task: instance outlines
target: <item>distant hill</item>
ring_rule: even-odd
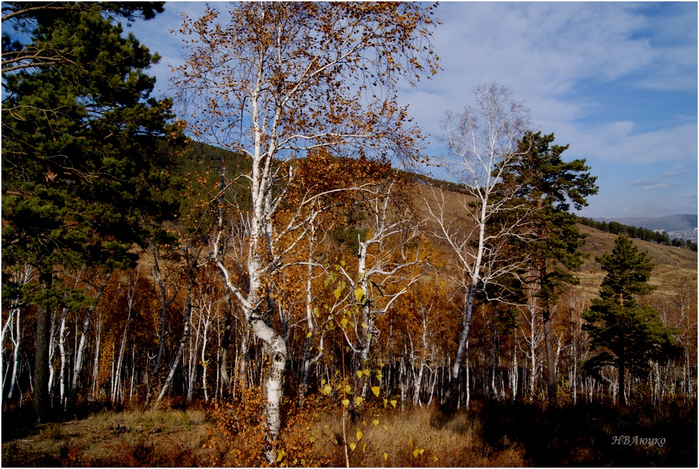
[[[628,217],[606,218],[595,218],[595,220],[604,221],[608,222],[613,221],[629,226],[633,226],[640,227],[652,230],[665,230],[666,232],[685,231],[691,231],[697,227],[697,215],[687,214],[678,214],[662,217]]]
[[[685,286],[693,289],[697,289],[697,252],[659,244],[634,238],[633,242],[641,252],[647,252],[655,264],[651,277],[650,283],[658,288],[653,293],[654,298],[674,299],[679,291]],[[611,252],[617,235],[606,233],[591,227],[579,225],[581,232],[588,234],[585,245],[581,250],[591,255],[575,273],[580,279],[580,289],[592,297],[596,296],[599,291],[599,286],[605,274],[594,258],[606,252]]]

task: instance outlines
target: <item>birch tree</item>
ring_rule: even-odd
[[[484,292],[486,285],[509,273],[515,272],[517,264],[501,257],[508,235],[516,234],[517,220],[494,232],[488,232],[487,227],[490,219],[494,214],[507,210],[514,210],[510,205],[514,193],[502,193],[503,186],[499,185],[500,174],[515,162],[521,150],[517,145],[528,125],[527,111],[522,104],[516,101],[508,89],[496,84],[478,85],[474,91],[476,106],[466,106],[461,113],[447,112],[443,124],[446,134],[445,139],[450,155],[446,165],[457,180],[465,186],[466,195],[458,198],[458,216],[450,216],[446,198],[442,190],[433,189],[432,197],[425,196],[427,210],[432,221],[436,223],[436,236],[446,241],[457,259],[460,272],[458,280],[465,292],[461,323],[461,332],[451,375],[452,383],[457,384],[464,356],[468,357],[468,342],[475,298],[479,292]],[[465,402],[468,406],[470,397],[467,385]],[[447,398],[456,397],[449,393]]]
[[[284,266],[284,255],[295,246],[288,243],[280,250],[279,239],[294,231],[301,240],[309,225],[301,207],[314,201],[307,200],[300,204],[298,214],[281,227],[274,225],[275,212],[285,203],[285,187],[295,176],[294,166],[287,163],[314,148],[345,148],[346,154],[386,157],[396,155],[407,160],[416,160],[420,133],[410,127],[406,108],[397,105],[397,85],[400,78],[414,84],[423,75],[436,73],[436,59],[430,45],[430,29],[436,22],[431,16],[433,8],[417,4],[382,3],[256,3],[241,2],[228,5],[228,24],[219,22],[220,13],[209,6],[201,18],[194,20],[185,16],[182,30],[189,55],[174,82],[191,118],[189,129],[196,137],[244,153],[250,161],[250,170],[245,174],[244,184],[250,195],[249,225],[243,275],[234,275],[227,265],[221,230],[213,238],[214,257],[227,287],[238,302],[252,331],[267,346],[271,357],[266,384],[268,445],[264,452],[269,463],[275,462],[274,446],[280,427],[279,405],[288,348],[283,336],[273,323],[275,304],[271,276]]]

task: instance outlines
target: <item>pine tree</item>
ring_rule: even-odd
[[[675,344],[676,330],[663,324],[656,309],[639,304],[638,297],[650,294],[654,290],[654,286],[648,284],[654,265],[648,254],[640,251],[626,235],[618,235],[612,253],[606,253],[596,259],[607,273],[601,285],[599,298],[593,299],[591,308],[582,315],[588,323],[584,327],[591,339],[590,348],[598,353],[586,363],[586,368],[593,372],[604,366],[612,366],[618,369],[620,404],[626,404],[625,385],[627,372],[638,375],[649,372],[651,360],[664,361],[676,355],[680,351]]]
[[[580,280],[570,271],[582,265],[586,255],[578,249],[584,245],[586,236],[577,228],[577,218],[569,212],[571,204],[578,210],[587,204],[587,197],[597,194],[596,177],[591,176],[583,158],[567,162],[563,161],[562,154],[569,146],[553,145],[554,134],[544,135],[540,133],[527,132],[519,143],[518,158],[501,176],[502,191],[516,194],[509,204],[514,207],[511,211],[503,211],[503,216],[492,220],[491,225],[504,224],[514,225],[514,220],[521,220],[516,235],[511,238],[512,247],[526,260],[527,270],[519,275],[524,288],[529,290],[535,302],[533,314],[542,314],[543,319],[547,364],[547,379],[549,398],[554,400],[557,392],[557,379],[553,346],[553,309],[563,288],[567,285],[576,285]]]
[[[58,266],[94,265],[109,270],[136,262],[132,246],[143,243],[149,227],[144,221],[149,220],[157,227],[163,218],[175,213],[164,189],[171,183],[167,170],[172,153],[167,147],[167,139],[179,139],[180,131],[172,122],[171,100],[157,101],[149,97],[155,80],[143,72],[158,59],[132,35],[125,36],[117,19],[151,18],[162,9],[162,4],[50,3],[19,3],[3,4],[3,57],[2,150],[3,271],[15,265],[33,265],[38,271],[40,284],[34,295],[25,299],[38,307],[34,378],[34,408],[36,421],[47,420],[48,333],[51,311],[61,302],[60,287],[54,273]]]

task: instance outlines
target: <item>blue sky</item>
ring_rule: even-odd
[[[425,133],[430,135],[429,155],[444,155],[439,122],[447,110],[459,111],[471,102],[475,85],[494,82],[509,88],[529,109],[534,130],[555,134],[557,144],[570,144],[564,159],[585,158],[600,188],[580,214],[593,217],[661,216],[678,213],[697,213],[697,3],[517,2],[444,2],[437,9],[437,16],[443,23],[435,30],[434,43],[443,71],[430,80],[423,80],[418,88],[401,88],[400,98]],[[164,57],[150,72],[158,76],[157,92],[167,91],[170,65],[182,63],[181,38],[169,31],[179,29],[181,11],[194,18],[204,10],[203,2],[167,2],[164,13],[150,21],[136,23],[130,28],[144,44]]]

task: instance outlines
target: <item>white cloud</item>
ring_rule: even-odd
[[[581,82],[601,84],[623,78],[637,86],[677,88],[680,82],[693,82],[696,90],[696,73],[686,71],[687,45],[654,47],[646,32],[654,21],[644,14],[643,4],[611,3],[455,3],[440,4],[436,14],[445,22],[435,31],[435,44],[444,70],[433,79],[423,83],[418,90],[407,90],[401,101],[411,104],[410,111],[427,133],[439,134],[439,118],[446,109],[458,110],[471,101],[473,88],[478,84],[494,81],[511,89],[516,99],[523,101],[530,108],[535,127],[566,137],[567,142],[576,142],[615,159],[644,162],[664,157],[667,138],[658,143],[652,142],[655,137],[664,137],[668,130],[642,137],[633,134],[635,123],[631,121],[600,123],[583,127],[577,120],[605,114],[607,104],[590,98],[578,87]],[[678,20],[666,19],[663,28],[669,31]],[[673,136],[682,138],[681,132],[689,129],[685,126],[677,129]],[[638,160],[628,149],[640,151]],[[650,153],[648,145],[657,150]]]
[[[571,144],[571,153],[582,154],[599,161],[616,162],[638,165],[660,162],[689,164],[693,162],[696,166],[697,150],[697,123],[690,123],[668,128],[642,133],[634,133],[635,125],[631,122],[613,122],[600,124],[587,128],[578,127],[574,132]]]
[[[675,183],[663,183],[658,181],[645,179],[637,179],[632,182],[631,186],[637,187],[641,187],[646,190],[668,189],[671,188],[678,187],[679,185]]]

